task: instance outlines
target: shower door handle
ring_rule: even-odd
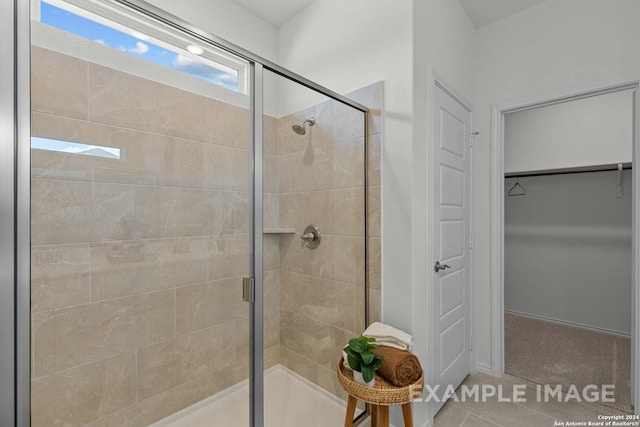
[[[243,301],[246,302],[254,302],[255,298],[254,297],[254,286],[255,280],[253,276],[249,277],[244,277],[243,280]]]
[[[434,267],[435,272],[437,273],[448,268],[452,268],[449,265],[445,264],[440,264],[439,260],[438,262],[437,260]]]

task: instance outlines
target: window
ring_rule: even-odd
[[[120,159],[120,149],[116,148],[84,144],[80,143],[43,138],[35,137],[31,137],[31,149],[35,149],[61,152],[65,153],[91,156],[112,159]]]
[[[168,28],[162,28],[158,24],[143,16],[133,16],[130,11],[104,4],[97,0],[68,1],[56,0],[39,0],[38,5],[38,20],[42,23],[81,37],[184,73],[237,92],[246,93],[247,63],[226,52],[185,36]]]

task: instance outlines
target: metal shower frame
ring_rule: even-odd
[[[31,267],[30,206],[30,2],[26,0],[0,0],[0,56],[5,59],[0,62],[0,426],[28,427],[30,423],[31,401],[30,378],[31,342],[30,271]],[[227,41],[204,31],[142,0],[104,0],[109,3],[119,4],[248,61],[250,70],[250,126],[251,132],[250,153],[252,178],[251,231],[251,274],[255,279],[250,320],[250,427],[264,426],[263,341],[263,255],[262,251],[263,235],[262,215],[263,199],[262,155],[263,151],[262,121],[263,117],[263,72],[267,70],[360,111],[364,114],[364,213],[365,325],[369,322],[368,231],[368,203],[367,150],[368,108],[354,101]],[[368,410],[357,419],[358,424],[366,417]]]

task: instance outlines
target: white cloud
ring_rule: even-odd
[[[104,40],[98,39],[99,40],[95,40],[93,41],[102,45],[107,46],[109,45],[104,41]]]
[[[128,52],[136,54],[142,55],[148,52],[150,48],[146,44],[139,41],[136,44],[135,48],[133,48],[127,49]]]
[[[204,63],[179,54],[173,61],[172,64],[177,70],[182,71],[186,73],[203,77],[216,79],[222,82],[233,83],[234,85],[237,81],[237,77],[215,68]]]

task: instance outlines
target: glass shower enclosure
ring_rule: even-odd
[[[17,425],[116,426],[263,426],[308,425],[322,400],[336,409],[336,419],[343,417],[344,394],[336,381],[335,366],[348,339],[361,333],[367,322],[367,168],[365,107],[196,28],[142,1],[104,0],[36,0],[30,10],[30,74],[29,131],[19,142],[29,144],[30,170],[16,170],[17,185],[30,190],[18,195],[17,216],[30,218],[26,233],[17,233],[17,259],[29,260],[28,269],[18,275],[16,292],[28,292],[29,302],[19,298],[14,308],[17,319],[29,319],[29,328],[22,330],[15,324],[18,351],[28,349],[30,365],[17,357]],[[18,144],[17,158],[28,155]]]

